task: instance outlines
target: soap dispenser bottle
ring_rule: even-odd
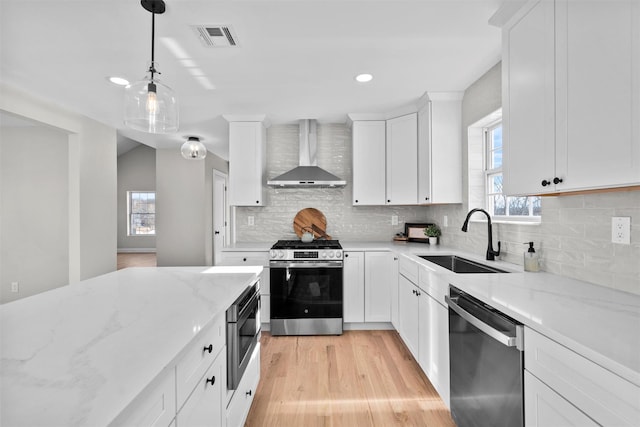
[[[529,246],[528,250],[524,254],[524,270],[528,272],[538,272],[540,268],[538,255],[535,251],[533,246],[535,242],[526,242]]]

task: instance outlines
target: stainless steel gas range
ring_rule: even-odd
[[[280,240],[270,250],[270,264],[271,334],[276,335],[341,335],[343,330],[343,250],[338,240],[315,240],[311,242],[304,242],[297,240]]]

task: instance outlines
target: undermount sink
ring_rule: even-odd
[[[419,257],[431,262],[432,262],[455,273],[510,273],[507,271],[489,266],[454,255],[422,255]]]

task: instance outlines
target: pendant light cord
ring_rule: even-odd
[[[153,81],[155,71],[155,54],[154,56],[155,50],[155,14],[156,13],[152,12],[152,29],[151,50],[151,62],[149,72],[150,70],[151,76],[151,81]]]

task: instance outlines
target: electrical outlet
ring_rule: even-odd
[[[11,282],[11,292],[17,293],[18,291],[19,293],[19,282]]]
[[[255,222],[254,221],[254,216],[248,216],[248,225],[250,226],[254,226]]]
[[[630,245],[630,233],[631,217],[612,217],[612,242],[614,243],[625,244]]]
[[[448,216],[446,215],[444,215],[443,220],[443,227],[448,227]]]
[[[398,225],[398,216],[396,215],[392,215],[391,220],[391,225]]]

